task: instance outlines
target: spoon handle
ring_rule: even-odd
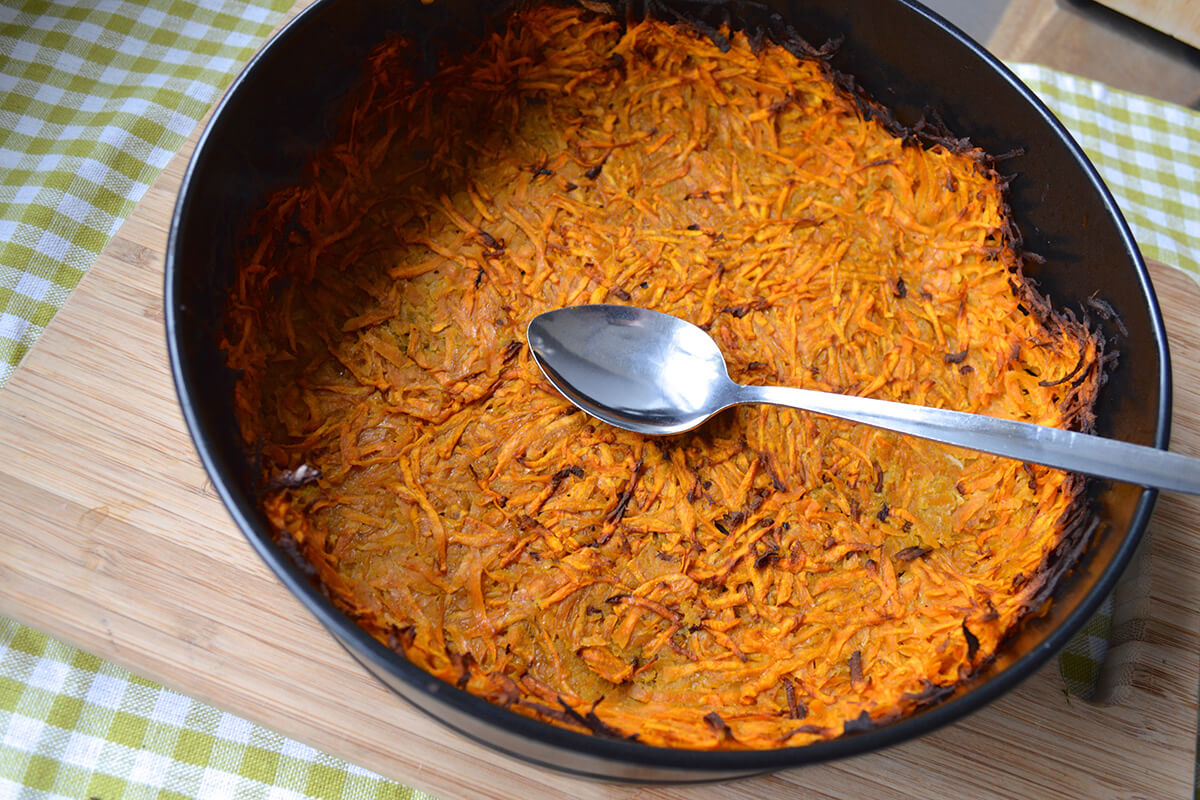
[[[1200,495],[1200,460],[1153,448],[1050,427],[974,414],[861,397],[787,387],[739,386],[733,403],[763,403],[790,407],[848,420],[931,440],[1075,472],[1157,488]]]

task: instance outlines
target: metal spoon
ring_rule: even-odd
[[[1153,487],[1200,495],[1200,460],[1152,448],[1050,427],[916,405],[788,387],[739,385],[729,378],[725,361],[716,343],[700,328],[670,315],[634,307],[584,304],[543,313],[529,323],[527,334],[532,354],[549,381],[580,409],[614,426],[645,434],[673,434],[693,429],[721,410],[737,404],[762,403],[792,407],[967,448],[1077,472]]]

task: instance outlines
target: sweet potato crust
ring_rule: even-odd
[[[736,408],[689,435],[654,439],[606,427],[578,412],[545,382],[523,344],[526,322],[542,310],[592,301],[630,303],[676,314],[704,327],[720,342],[736,381],[797,386],[939,406],[1062,427],[1088,428],[1101,377],[1101,343],[1070,315],[1052,310],[1024,279],[999,178],[984,153],[896,136],[835,83],[826,65],[726,30],[727,52],[687,28],[652,20],[629,24],[570,6],[542,5],[516,12],[507,27],[420,83],[405,65],[409,43],[397,37],[374,51],[341,135],[313,160],[303,182],[277,192],[254,221],[226,319],[228,365],[241,372],[235,399],[246,445],[262,453],[263,505],[280,541],[307,560],[330,598],[374,635],[432,674],[515,711],[579,730],[688,749],[798,746],[891,720],[942,694],[983,666],[1019,619],[1044,599],[1047,561],[1080,523],[1080,477],[779,408]]]

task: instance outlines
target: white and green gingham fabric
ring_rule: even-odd
[[[211,707],[137,677],[104,661],[0,618],[0,798],[94,798],[101,800],[220,798],[387,800],[424,800],[429,797]]]
[[[291,0],[88,0],[61,2],[0,2],[0,387],[210,105],[283,16]],[[12,621],[0,618],[0,800],[66,798],[388,798],[421,800],[427,796],[169,690]],[[1017,74],[1051,106],[1096,163],[1131,225],[1145,255],[1200,275],[1200,114],[1033,65],[1016,64]],[[1105,650],[1110,611],[1098,614],[1062,655],[1063,678],[1071,691],[1086,697]]]
[[[1,387],[83,275],[219,95],[281,20],[293,0],[173,0],[49,2],[0,2],[0,383]],[[267,798],[421,799],[427,796],[139,678],[111,664],[0,617],[0,799]]]
[[[0,2],[0,382],[1,386],[99,253],[224,88],[280,21],[291,2],[181,2],[174,0],[143,2],[9,2]]]
[[[1200,281],[1200,114],[1186,108],[1117,90],[1095,81],[1070,75],[1033,64],[1012,64],[1012,69],[1055,113],[1094,163],[1126,218],[1144,256],[1183,269]]]

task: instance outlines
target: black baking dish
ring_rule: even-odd
[[[1058,586],[1046,614],[1029,619],[986,670],[934,706],[885,726],[817,744],[766,751],[703,752],[653,747],[580,734],[517,715],[433,678],[376,641],[333,606],[274,543],[256,500],[256,476],[238,434],[231,403],[233,382],[218,346],[224,299],[231,284],[240,227],[271,190],[296,180],[306,159],[333,134],[340,99],[352,87],[368,50],[391,32],[405,32],[432,49],[466,41],[487,24],[478,2],[441,0],[428,7],[411,0],[319,0],[289,24],[252,62],[219,105],[188,168],[172,221],[166,259],[166,313],[169,353],[183,413],[206,470],[237,524],[267,564],[362,665],[408,701],[461,733],[517,757],[562,771],[602,778],[644,781],[698,781],[778,770],[867,752],[919,736],[979,708],[1013,688],[1052,657],[1085,622],[1112,588],[1136,548],[1154,505],[1156,492],[1124,484],[1094,483],[1092,494],[1099,526],[1075,568]],[[1002,165],[1013,176],[1008,197],[1027,249],[1045,258],[1028,270],[1057,306],[1083,310],[1094,295],[1106,300],[1119,316],[1124,330],[1107,330],[1121,355],[1100,398],[1096,427],[1100,435],[1166,448],[1170,416],[1170,369],[1163,325],[1144,263],[1115,203],[1086,157],[1045,106],[996,59],[929,10],[905,0],[769,0],[768,7],[729,5],[716,10],[740,21],[779,29],[790,24],[808,42],[840,41],[830,63],[908,126],[933,111],[948,131],[965,136],[991,154],[1017,153]],[[713,15],[713,4],[680,4],[684,12]]]

